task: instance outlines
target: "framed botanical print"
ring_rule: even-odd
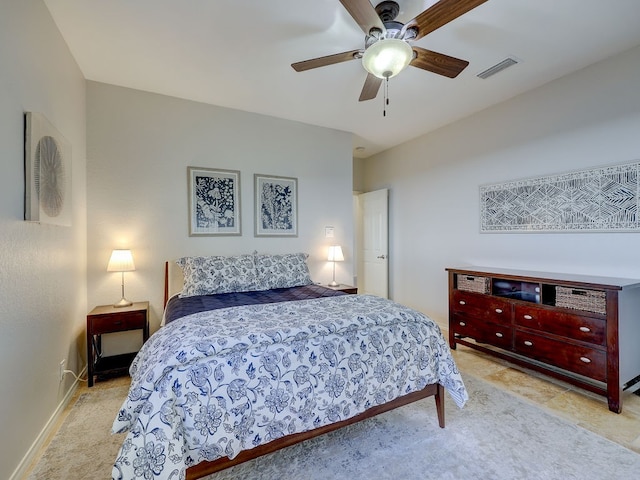
[[[297,178],[254,174],[255,193],[255,236],[259,237],[289,236],[293,237],[297,236]]]
[[[240,194],[240,171],[231,170],[188,167],[189,213],[189,236],[241,235]]]

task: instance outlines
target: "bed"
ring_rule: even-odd
[[[349,295],[312,284],[304,254],[264,255],[254,254],[229,257],[186,257],[167,264],[165,271],[165,311],[162,327],[144,344],[131,366],[131,388],[113,424],[113,432],[128,432],[113,467],[113,479],[195,479],[424,398],[434,395],[439,425],[444,428],[444,389],[461,408],[467,400],[467,393],[446,342],[436,324],[421,313],[388,300],[369,295]]]

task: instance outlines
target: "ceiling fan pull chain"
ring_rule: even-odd
[[[386,117],[386,107],[389,103],[388,94],[388,88],[389,78],[388,75],[385,79],[384,96],[383,103],[384,101],[383,112],[383,117]]]
[[[386,80],[386,99],[385,101],[386,105],[389,105],[389,77],[387,77]]]

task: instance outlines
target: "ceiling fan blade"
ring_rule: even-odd
[[[334,64],[343,62],[355,59],[361,52],[361,50],[353,50],[351,51],[325,56],[303,61],[291,64],[294,70],[298,72]]]
[[[377,95],[382,82],[384,80],[369,73],[366,79],[360,96],[358,101],[364,101],[374,99]]]
[[[441,75],[451,78],[455,78],[468,66],[469,62],[465,60],[460,59],[414,46],[413,49],[417,56],[410,62],[410,65],[419,68]]]
[[[375,9],[369,0],[340,0],[340,2],[360,27],[367,36],[374,26],[384,32],[385,28]]]
[[[489,0],[441,0],[427,9],[405,24],[404,30],[413,27],[418,29],[417,36],[412,40],[417,40],[477,7]]]

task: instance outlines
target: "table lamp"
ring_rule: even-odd
[[[335,263],[337,262],[344,261],[344,256],[341,247],[342,246],[335,245],[329,246],[328,253],[328,261],[333,262],[333,279],[329,286],[336,286],[340,285],[335,281]]]
[[[113,250],[108,264],[107,271],[110,272],[121,272],[122,278],[121,284],[122,292],[122,296],[121,300],[113,305],[115,307],[122,307],[131,306],[133,302],[129,301],[125,297],[124,276],[124,272],[135,270],[135,266],[133,261],[132,254],[130,250],[117,249]]]

